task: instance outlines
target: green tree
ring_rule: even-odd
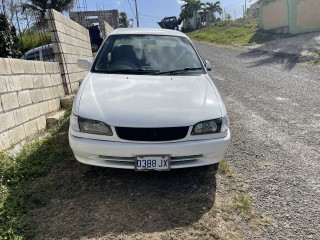
[[[215,3],[207,2],[205,7],[205,11],[207,19],[208,22],[210,15],[211,15],[213,20],[215,19],[214,14],[215,13],[217,12],[218,13],[221,15],[222,14],[222,10],[220,1],[216,1]]]
[[[120,12],[119,15],[119,27],[122,28],[128,28],[129,26],[129,21],[126,13],[124,12]]]
[[[16,30],[14,26],[10,26],[10,25],[6,16],[4,13],[0,13],[0,57],[11,57],[16,58],[20,56],[21,54],[19,47],[20,46],[19,41],[19,40],[16,34]]]
[[[14,15],[17,10],[16,7],[20,4],[22,0],[1,0],[1,7],[2,13],[4,13],[8,19],[9,22],[12,26],[13,22],[13,19]]]
[[[230,13],[227,13],[226,15],[226,19],[227,21],[231,21],[232,19],[232,17]]]
[[[199,1],[201,0],[183,0],[184,4],[181,7],[181,12],[179,16],[179,18],[183,20],[184,22],[184,29],[188,31],[190,25],[190,21],[189,19],[193,18],[196,13],[201,9],[204,4]],[[197,28],[200,27],[200,18],[198,22],[197,20]]]
[[[198,9],[199,11],[203,5],[204,4],[199,1],[201,0],[183,0],[184,4],[181,6],[181,10],[180,17],[181,19],[186,20],[193,17],[195,13],[197,13]]]
[[[45,21],[45,14],[47,9],[54,9],[58,11],[59,12],[64,12],[69,10],[73,8],[75,0],[29,0],[28,2],[22,5],[24,10],[31,10],[31,11],[39,16],[39,25],[43,26],[43,24]]]
[[[39,32],[30,30],[31,29],[28,29],[24,31],[21,36],[22,43],[21,50],[23,54],[28,51],[34,48],[52,43],[51,36],[49,31],[44,31],[40,36]]]

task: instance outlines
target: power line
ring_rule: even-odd
[[[126,10],[127,18],[128,16],[128,21],[134,21],[132,20],[136,17],[135,16],[133,12],[130,8],[127,1],[123,0],[122,1],[123,5]]]
[[[133,10],[132,6],[129,0],[126,1],[130,4],[129,5],[131,10],[133,14],[134,17],[135,15],[135,14]]]
[[[140,15],[152,18],[156,19],[157,18],[163,18],[163,16],[154,16],[146,14],[140,12],[139,15]]]
[[[127,14],[129,11],[128,12],[125,4],[123,4],[123,1],[119,1],[119,6],[122,6],[123,12],[125,12]]]
[[[146,18],[142,17],[140,17],[139,21],[141,19],[145,21],[153,21],[154,22],[158,20]]]
[[[118,10],[122,11],[120,12],[125,12],[122,7],[121,5],[121,1],[119,5],[117,0],[115,0],[116,4],[118,7],[117,6]]]
[[[153,20],[157,20],[157,18],[145,16],[141,14],[140,13],[140,18],[143,18]]]

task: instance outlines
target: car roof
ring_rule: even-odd
[[[24,55],[37,51],[44,48],[52,48],[52,44],[48,44],[46,45],[40,46],[36,48],[30,50],[25,53]]]
[[[154,28],[118,28],[111,32],[110,35],[114,35],[131,34],[139,34],[154,35],[173,36],[177,36],[184,37],[188,38],[185,34],[179,31],[175,30],[166,29]]]
[[[175,18],[176,20],[176,17],[174,16],[170,16],[172,17],[166,17],[163,19],[170,19]]]

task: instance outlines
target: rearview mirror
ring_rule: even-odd
[[[78,67],[83,69],[88,70],[91,68],[92,62],[90,59],[84,58],[79,58],[77,61],[77,65]]]
[[[205,68],[206,66],[207,71],[211,71],[212,67],[212,66],[209,61],[205,60],[204,62]]]

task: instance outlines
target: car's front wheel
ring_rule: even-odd
[[[98,44],[94,44],[96,43],[92,44],[92,50],[93,52],[97,52],[99,49],[99,48]]]

